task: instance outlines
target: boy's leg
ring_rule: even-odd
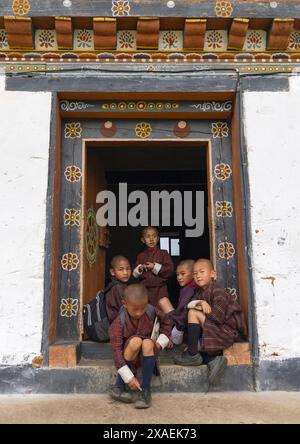
[[[191,309],[188,313],[188,322],[187,326],[188,338],[188,349],[179,357],[175,357],[174,360],[175,363],[181,365],[191,365],[195,366],[203,364],[203,359],[198,350],[198,345],[202,330],[202,326],[205,321],[205,315],[198,310]]]
[[[142,343],[142,350],[143,358],[142,363],[143,379],[141,387],[142,387],[143,391],[138,394],[138,398],[135,404],[135,407],[140,409],[147,408],[151,406],[151,381],[155,365],[156,359],[154,352],[154,348],[155,346],[152,340],[148,339],[144,339]]]
[[[164,297],[160,299],[158,303],[159,305],[159,306],[164,313],[169,313],[169,312],[174,310],[174,308],[169,298],[168,297]]]
[[[116,384],[116,386],[110,390],[110,394],[113,399],[128,403],[134,402],[132,396],[127,386],[119,374],[118,373]],[[138,337],[132,337],[129,341],[124,351],[124,356],[126,364],[130,367],[132,363],[137,357],[141,350],[142,346],[142,339]]]

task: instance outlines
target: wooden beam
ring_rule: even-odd
[[[160,22],[159,18],[151,17],[142,17],[138,19],[137,26],[137,49],[158,49],[159,37],[160,26]]]
[[[249,19],[241,18],[235,18],[232,22],[231,27],[229,32],[228,49],[235,49],[240,50],[243,48],[246,36],[247,31],[249,26]]]
[[[288,46],[290,36],[294,28],[294,19],[287,18],[285,19],[275,19],[273,20],[269,36],[268,47],[269,50],[273,50],[275,49],[282,50],[286,50]]]
[[[202,50],[204,46],[205,34],[206,29],[207,21],[206,19],[186,19],[185,22],[184,33],[184,37],[183,48],[186,49],[191,49],[189,50],[195,49]]]
[[[33,49],[34,47],[33,43],[32,22],[30,17],[24,17],[4,16],[4,25],[7,32],[7,38],[10,48],[12,49],[16,48],[21,49]]]
[[[101,17],[93,17],[94,41],[94,45],[95,49],[116,49],[117,41],[117,23],[115,18]]]
[[[59,49],[73,49],[73,30],[72,21],[70,17],[55,17],[55,27],[57,35],[57,44]]]

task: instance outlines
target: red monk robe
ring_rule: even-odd
[[[169,298],[167,286],[167,281],[174,271],[174,265],[172,259],[167,250],[162,250],[156,246],[152,248],[148,248],[137,256],[135,268],[133,272],[133,276],[139,279],[142,284],[146,287],[148,291],[149,303],[159,308],[159,300],[165,297]],[[138,269],[141,264],[145,264],[148,262],[154,263],[154,270],[143,271],[141,274]]]
[[[198,288],[195,292],[192,300],[204,300],[209,304],[212,310],[210,314],[206,314],[206,319],[202,328],[203,330],[202,337],[200,342],[202,351],[220,351],[232,346],[240,334],[246,338],[247,330],[243,314],[239,304],[232,295],[227,292],[214,282],[212,282],[206,289]],[[192,302],[190,302],[187,308],[191,308]]]
[[[122,299],[123,301],[123,295],[124,291],[128,284],[126,283],[121,282],[115,279],[112,279],[112,283],[114,283],[114,284],[111,288],[106,294],[106,307],[108,319],[110,323],[112,323],[119,313],[120,308],[123,306]]]

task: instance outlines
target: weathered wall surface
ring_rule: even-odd
[[[300,246],[300,131],[299,118],[300,96],[300,77],[290,77],[290,92],[244,92],[244,128],[248,153],[251,209],[251,228],[253,243],[253,271],[260,353],[261,359],[279,360],[283,358],[300,357],[300,262],[299,258]]]
[[[41,346],[43,315],[44,251],[46,213],[46,200],[48,173],[51,97],[50,93],[11,92],[5,91],[4,77],[0,75],[0,151],[1,155],[0,170],[0,248],[0,365],[14,365],[30,362],[35,355],[40,353]]]

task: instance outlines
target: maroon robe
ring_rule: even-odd
[[[209,304],[212,310],[210,314],[205,315],[206,319],[203,328],[202,338],[200,342],[202,351],[220,351],[232,346],[240,334],[246,338],[247,331],[243,313],[239,304],[230,294],[213,282],[205,289],[199,288],[195,293],[192,300],[204,300]]]
[[[127,283],[124,283],[119,281],[115,279],[111,279],[113,283],[117,283],[106,293],[106,308],[109,322],[112,323],[119,313],[120,308],[123,306],[123,294],[126,287],[127,287]]]
[[[125,323],[123,327],[120,316],[117,316],[109,328],[109,333],[110,341],[113,351],[115,364],[118,369],[126,365],[124,357],[124,350],[130,338],[136,336],[145,339],[150,339],[155,321],[146,311],[143,315],[136,323],[130,317],[126,309],[125,312]],[[160,326],[159,332],[170,338],[171,334],[171,322],[166,315],[159,310],[155,308],[155,310]]]
[[[174,270],[174,265],[172,259],[167,250],[162,250],[157,247],[149,248],[139,254],[137,258],[135,267],[140,264],[144,264],[148,262],[161,264],[162,266],[158,274],[156,276],[151,270],[147,271],[144,271],[138,278],[142,284],[146,287],[148,291],[149,303],[156,307],[159,307],[159,300],[164,297],[169,297],[168,293],[167,284],[167,280],[172,274]]]
[[[196,290],[198,287],[196,283],[193,281],[181,288],[177,308],[169,312],[168,317],[172,320],[176,327],[180,331],[184,331],[187,324],[187,315],[188,311],[187,306],[192,299]]]

